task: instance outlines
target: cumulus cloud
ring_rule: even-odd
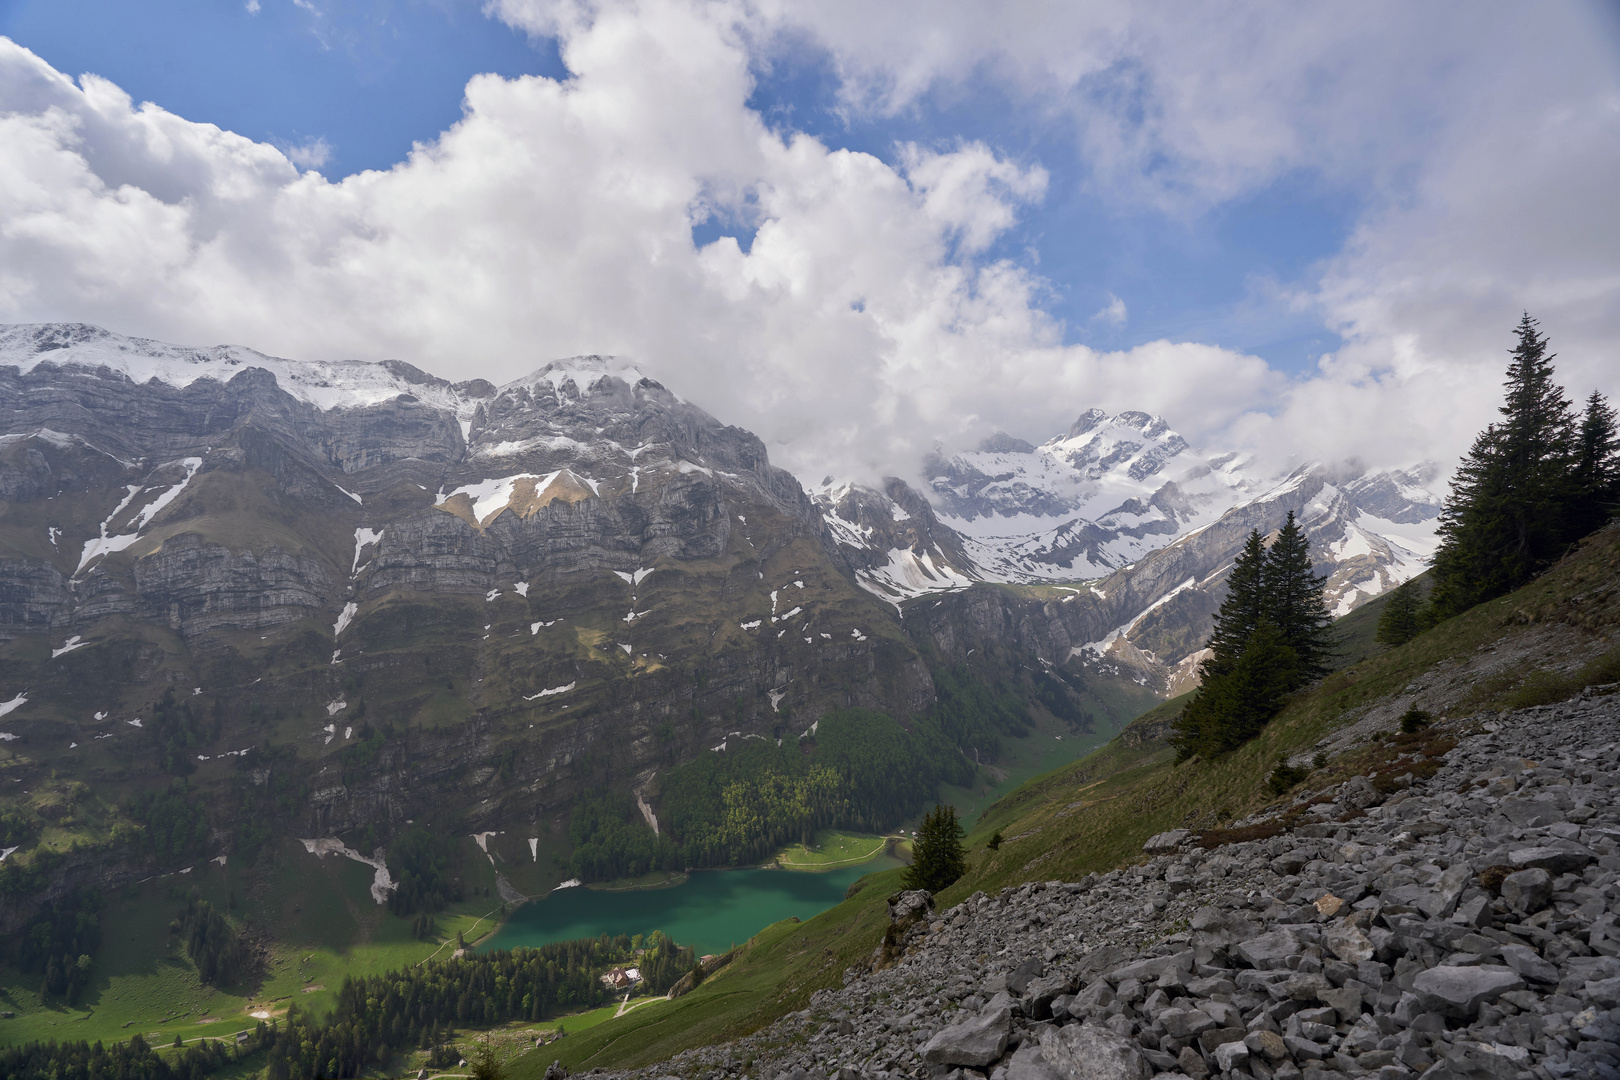
[[[1196,442],[1258,446],[1276,458],[1351,454],[1383,465],[1452,454],[1485,418],[1517,306],[1542,309],[1555,336],[1599,342],[1615,312],[1613,213],[1598,187],[1616,143],[1612,73],[1582,53],[1549,91],[1511,64],[1489,102],[1528,126],[1539,158],[1494,168],[1500,124],[1429,94],[1437,84],[1465,101],[1487,68],[1464,54],[1483,45],[1471,19],[1448,38],[1396,4],[1379,20],[1256,5],[1229,26],[1213,15],[1148,25],[1129,7],[1061,5],[1004,19],[987,7],[793,5],[616,0],[599,4],[496,0],[486,9],[537,36],[556,36],[568,79],[476,77],[467,84],[463,120],[392,168],[331,181],[312,171],[320,143],[281,150],[135,102],[103,78],[69,79],[14,43],[0,42],[0,320],[80,319],[185,344],[231,341],[302,358],[403,358],[451,378],[513,378],[558,355],[620,351],[720,417],[761,433],[776,460],[804,476],[908,474],[935,442],[971,442],[997,428],[1040,440],[1090,406],[1158,410]],[[1258,359],[1213,344],[1157,342],[1110,354],[1071,344],[1041,306],[1051,287],[1031,265],[995,256],[996,241],[1046,197],[1054,181],[1042,165],[981,142],[897,146],[890,162],[767,125],[748,105],[760,64],[789,36],[811,37],[836,60],[848,108],[894,112],[993,78],[1073,130],[1090,166],[1082,182],[1111,197],[1191,215],[1304,167],[1377,193],[1346,250],[1295,290],[1349,342],[1308,379],[1286,379]],[[694,223],[739,221],[754,235],[694,244]],[[1569,205],[1523,213],[1545,183]],[[1124,323],[1126,305],[1115,296],[1097,321]],[[1550,33],[1514,23],[1546,47]]]

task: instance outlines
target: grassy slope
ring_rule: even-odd
[[[1212,827],[1246,815],[1273,801],[1263,782],[1278,754],[1311,747],[1330,731],[1362,714],[1367,706],[1401,693],[1415,678],[1442,665],[1456,664],[1528,628],[1555,622],[1586,636],[1590,652],[1613,644],[1620,616],[1620,530],[1608,530],[1528,587],[1448,621],[1398,649],[1375,652],[1297,696],[1257,740],[1222,759],[1175,764],[1173,751],[1160,742],[1116,738],[1092,755],[1025,784],[986,810],[968,839],[970,872],[939,896],[940,907],[949,907],[972,893],[1036,879],[1075,879],[1140,858],[1142,842],[1157,832],[1178,827]],[[612,1019],[568,1046],[561,1060],[570,1068],[641,1066],[690,1047],[745,1034],[806,1003],[815,989],[839,985],[844,967],[867,959],[886,926],[885,897],[899,885],[900,870],[873,876],[855,897],[803,924],[777,924],[760,933],[733,964],[663,1012]],[[1525,703],[1526,695],[1549,696],[1537,678],[1518,667],[1511,678],[1488,680],[1462,691],[1458,709],[1487,709]],[[1583,679],[1620,679],[1620,664],[1611,648],[1606,663],[1587,667]],[[537,1076],[555,1053],[542,1060],[531,1054],[513,1068],[516,1077]],[[1322,783],[1363,764],[1358,752],[1314,779]],[[1376,622],[1376,608],[1346,627],[1354,641]],[[1169,701],[1141,717],[1137,724],[1173,716],[1180,702]],[[1582,679],[1565,677],[1551,693],[1570,693]],[[1005,835],[999,851],[989,851],[984,843],[998,829]]]

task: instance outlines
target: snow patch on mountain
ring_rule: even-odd
[[[108,536],[109,527],[137,497],[153,489],[142,485],[130,485],[126,487],[126,496],[99,526],[99,535],[86,541],[75,575],[81,574],[94,559],[123,550],[140,539],[141,530],[182,493],[204,463],[200,457],[187,457],[171,464],[177,464],[185,469],[184,477],[164,490],[154,499],[142,508],[129,523],[132,531],[123,534]]]

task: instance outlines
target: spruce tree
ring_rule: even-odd
[[[1243,651],[1264,615],[1265,603],[1263,579],[1266,561],[1266,550],[1259,530],[1251,530],[1227,580],[1227,593],[1215,618],[1211,636],[1206,645],[1212,654],[1201,665],[1201,679],[1206,682],[1231,668]]]
[[[1326,674],[1336,650],[1331,615],[1327,609],[1323,591],[1326,577],[1315,574],[1309,551],[1309,542],[1291,510],[1266,555],[1262,569],[1261,604],[1263,615],[1277,630],[1283,643],[1295,652],[1297,677],[1301,683]]]
[[[917,832],[913,847],[913,860],[904,877],[905,888],[924,889],[932,893],[938,893],[962,876],[966,869],[965,853],[961,843],[963,831],[957,820],[954,808],[944,804],[937,805],[924,819]]]
[[[1481,433],[1462,462],[1440,515],[1440,545],[1433,563],[1434,584],[1426,619],[1437,622],[1516,588],[1563,553],[1568,539],[1576,431],[1571,405],[1553,379],[1552,356],[1535,320],[1526,313],[1516,330],[1519,339],[1508,368],[1501,422]]]
[[[1393,648],[1405,643],[1415,637],[1420,629],[1418,616],[1422,601],[1421,592],[1416,577],[1403,583],[1392,592],[1386,601],[1377,626],[1375,637],[1377,643]]]
[[[1172,744],[1176,747],[1178,762],[1196,755],[1209,757],[1233,750],[1255,736],[1280,710],[1288,694],[1300,684],[1299,657],[1269,620],[1262,620],[1236,661],[1221,674],[1205,681],[1200,691],[1173,723]]]
[[[1587,400],[1578,429],[1572,478],[1573,498],[1570,516],[1570,539],[1578,539],[1600,528],[1619,508],[1615,505],[1620,499],[1620,441],[1617,437],[1616,413],[1601,393],[1594,391]]]

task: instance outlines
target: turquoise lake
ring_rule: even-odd
[[[692,872],[685,883],[670,888],[619,892],[596,891],[582,887],[563,889],[518,908],[499,931],[478,947],[478,952],[536,945],[608,934],[646,934],[656,929],[703,954],[722,952],[735,943],[740,944],[766,926],[793,915],[805,921],[842,901],[850,884],[867,874],[904,865],[894,858],[882,857],[858,866],[819,873],[758,869]]]

